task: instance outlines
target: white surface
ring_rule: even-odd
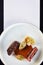
[[[2,34],[0,38],[0,49],[1,51],[0,52],[1,52],[1,59],[4,62],[4,64],[6,64],[6,65],[39,65],[40,64],[40,62],[43,59],[43,34],[36,27],[30,24],[22,23],[21,24],[19,23],[19,24],[15,24],[15,25],[13,25],[4,31]],[[8,47],[11,44],[11,42],[13,42],[14,40],[17,40],[21,42],[21,41],[24,37],[28,35],[29,36],[33,37],[36,40],[36,45],[38,47],[38,51],[40,51],[36,54],[31,62],[29,62],[27,60],[20,61],[15,58],[16,57],[8,56],[7,51],[6,51]],[[40,54],[39,53],[40,52]],[[39,55],[41,55],[39,56]],[[39,58],[38,58],[39,57]],[[36,59],[37,59],[37,60]]]
[[[31,23],[35,25],[39,28],[40,26],[40,12],[39,14],[40,8],[40,0],[4,0],[4,29],[10,25],[15,24],[13,23],[24,22]]]

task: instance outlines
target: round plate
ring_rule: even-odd
[[[43,58],[43,35],[40,30],[36,29],[38,28],[34,26],[35,25],[24,23],[17,23],[19,24],[15,24],[11,26],[4,31],[0,37],[0,54],[1,56],[0,57],[4,64],[7,65],[31,65],[29,64],[34,65],[39,65]],[[16,40],[17,41],[21,42],[25,36],[30,36],[37,41],[36,42],[35,44],[38,48],[38,52],[37,53],[33,58],[31,62],[30,62],[25,59],[21,61],[15,58],[15,56],[10,55],[12,56],[8,56],[7,51],[7,49],[12,42]]]

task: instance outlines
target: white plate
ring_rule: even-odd
[[[40,30],[36,29],[38,28],[34,26],[35,25],[24,23],[17,23],[19,24],[15,24],[6,29],[2,34],[0,38],[0,51],[1,59],[5,65],[31,65],[29,64],[34,65],[39,65],[43,58],[43,35]],[[33,37],[36,41],[36,46],[37,46],[39,50],[32,60],[31,62],[28,62],[26,59],[22,61],[17,60],[16,58],[12,56],[8,56],[7,51],[8,46],[12,43],[11,42],[15,41],[13,40],[22,41],[22,39],[26,36],[28,36],[26,35]]]

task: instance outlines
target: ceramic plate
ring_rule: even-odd
[[[19,24],[15,24],[9,27],[1,34],[0,39],[0,57],[2,61],[5,65],[31,65],[29,64],[34,65],[39,65],[43,58],[43,35],[39,29],[33,25],[32,24],[22,23],[17,23]],[[15,40],[19,41],[20,43],[25,36],[30,36],[34,38],[36,42],[36,44],[35,44],[38,48],[38,52],[37,53],[33,58],[31,62],[29,62],[25,59],[21,61],[15,58],[15,56],[8,56],[7,51],[8,46],[12,43],[10,42],[13,42]]]

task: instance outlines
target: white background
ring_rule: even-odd
[[[39,28],[40,28],[40,18],[39,20],[40,16],[40,12],[39,14],[40,10],[40,0],[4,0],[4,29],[11,25],[15,23],[22,22],[32,23],[33,24]]]

